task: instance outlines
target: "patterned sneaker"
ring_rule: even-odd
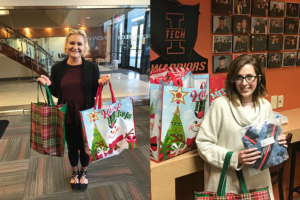
[[[78,189],[79,185],[79,171],[73,171],[72,177],[70,182],[71,184],[71,188],[74,190],[72,191],[76,191]]]
[[[87,172],[88,171],[81,171],[80,177],[80,181],[79,190],[80,188],[83,193],[87,188],[88,186]]]

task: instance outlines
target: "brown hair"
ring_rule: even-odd
[[[227,97],[232,103],[236,105],[240,105],[239,100],[241,101],[241,96],[237,90],[236,88],[235,81],[236,80],[241,69],[243,67],[248,64],[253,66],[256,74],[256,76],[260,76],[260,78],[258,77],[255,79],[258,81],[257,84],[255,91],[253,92],[252,99],[254,103],[254,104],[258,104],[259,98],[268,96],[268,93],[266,87],[266,80],[263,67],[259,59],[253,56],[249,55],[245,54],[247,55],[243,55],[239,56],[230,64],[226,80],[225,81],[225,89]]]
[[[66,38],[64,46],[64,52],[67,53],[66,49],[66,45],[70,36],[73,35],[80,35],[82,36],[84,40],[84,44],[85,48],[83,53],[82,56],[84,57],[88,52],[90,48],[89,49],[88,41],[85,31],[81,30],[74,29],[70,29]]]

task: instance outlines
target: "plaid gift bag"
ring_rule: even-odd
[[[65,140],[65,120],[66,114],[67,104],[55,105],[52,98],[51,94],[47,85],[45,84],[47,95],[47,103],[43,103],[39,102],[39,85],[43,94],[42,88],[40,84],[38,84],[38,91],[37,103],[31,103],[31,124],[30,145],[32,149],[42,154],[47,155],[62,157],[64,156]]]
[[[243,193],[244,194],[225,193],[226,189],[226,182],[227,170],[228,170],[233,152],[227,152],[224,162],[222,170],[218,187],[217,192],[210,192],[206,191],[202,192],[195,192],[195,200],[202,200],[206,199],[213,200],[270,200],[268,188],[269,187],[257,189],[247,191],[246,185],[242,171],[236,171]]]

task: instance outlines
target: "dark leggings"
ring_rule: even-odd
[[[81,126],[76,126],[75,122],[73,125],[73,123],[71,124],[66,124],[65,128],[65,132],[66,140],[68,148],[68,155],[70,163],[72,167],[76,167],[78,164],[78,160],[79,156],[78,149],[80,152],[80,158],[81,166],[83,167],[87,167],[89,164],[90,158],[88,157],[90,156],[85,153],[83,139],[81,130]]]

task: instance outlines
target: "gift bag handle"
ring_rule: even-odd
[[[45,86],[47,97],[48,98],[50,99],[50,106],[55,106],[51,93],[46,83]]]
[[[102,89],[103,91],[102,83],[100,83],[97,90],[96,98],[94,106],[94,110],[96,110],[97,102],[98,104],[98,109],[101,109],[102,99]],[[111,93],[112,103],[116,103],[116,101],[113,90],[111,84],[111,82],[109,82],[110,91]]]
[[[217,196],[225,196],[226,189],[227,173],[228,169],[230,165],[230,162],[233,152],[227,152],[226,156],[224,161],[222,170],[219,183],[217,192]],[[242,190],[243,194],[248,193],[245,182],[243,174],[241,170],[240,171],[236,171],[237,177],[238,175],[239,180]]]
[[[50,91],[46,83],[45,85],[47,100],[47,102],[43,93],[43,91],[41,85],[38,83],[37,90],[38,90],[37,93],[37,101],[39,104],[39,84],[40,86],[40,88],[46,104],[49,106],[53,106],[55,105]]]
[[[46,104],[48,105],[49,104],[49,100],[48,97],[46,101],[46,99],[43,92],[42,87],[42,86],[38,81],[37,88],[37,103],[41,103],[39,101],[39,90],[40,88],[41,92]]]

